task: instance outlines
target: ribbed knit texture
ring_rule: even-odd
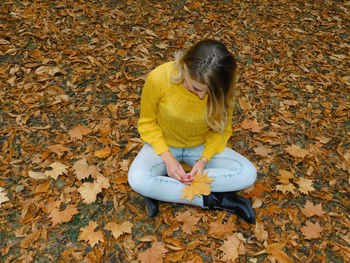
[[[207,95],[202,101],[193,93],[189,91],[180,84],[178,85],[172,84],[170,80],[174,62],[169,62],[159,66],[152,71],[147,78],[142,93],[140,118],[138,124],[138,128],[141,138],[152,146],[158,155],[169,150],[168,146],[183,148],[191,148],[204,143],[205,147],[202,156],[210,160],[214,154],[222,151],[226,146],[229,138],[232,132],[232,110],[231,112],[228,123],[223,134],[214,132],[210,129],[205,120],[205,110],[207,102]]]

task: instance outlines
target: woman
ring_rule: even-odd
[[[196,205],[208,209],[219,209],[229,211],[238,215],[250,223],[255,223],[256,217],[253,209],[248,199],[238,196],[234,192],[251,186],[256,181],[256,170],[252,163],[244,157],[226,146],[232,131],[232,117],[235,98],[236,76],[236,61],[234,57],[221,42],[213,40],[203,40],[193,46],[183,54],[177,53],[175,62],[169,62],[155,68],[148,76],[142,93],[140,118],[138,124],[139,133],[145,144],[131,165],[128,176],[128,182],[132,189],[145,197],[149,216],[155,216],[158,212],[158,200]],[[194,198],[191,202],[186,199],[179,199],[182,194],[181,190],[186,184],[190,184],[196,174],[207,172],[213,179],[211,186],[211,194]],[[182,161],[194,168],[187,175],[180,163]]]

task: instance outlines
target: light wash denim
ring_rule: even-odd
[[[145,144],[134,160],[129,170],[128,177],[129,184],[134,191],[144,196],[163,201],[197,205],[203,208],[203,198],[196,196],[190,203],[186,198],[180,199],[182,193],[181,189],[186,185],[175,179],[167,176],[166,166],[162,159],[155,152],[151,145]],[[252,163],[240,154],[227,147],[221,153],[215,154],[205,168],[204,172],[208,172],[208,175],[214,179],[211,185],[211,192],[224,192],[241,190],[254,184],[257,174],[256,169]],[[204,149],[204,144],[193,148],[179,148],[169,147],[172,154],[179,162],[184,162],[192,167],[201,156]]]

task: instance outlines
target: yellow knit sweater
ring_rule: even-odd
[[[207,94],[202,101],[196,95],[189,91],[180,84],[178,85],[171,83],[171,74],[173,70],[173,62],[169,62],[159,66],[152,71],[147,78],[142,93],[140,118],[138,122],[138,128],[141,138],[152,146],[158,155],[169,150],[168,146],[182,148],[191,148],[204,143],[205,148],[201,156],[211,159],[214,154],[222,151],[226,146],[228,140],[232,133],[232,110],[229,116],[227,125],[223,134],[212,131],[205,121],[205,110],[207,102]]]

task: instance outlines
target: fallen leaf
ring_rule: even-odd
[[[293,144],[292,146],[289,146],[285,149],[287,153],[288,153],[294,157],[301,158],[305,158],[309,153],[309,151],[301,148],[298,146]]]
[[[95,179],[96,179],[96,182],[94,182],[102,188],[102,189],[106,189],[110,187],[109,179],[106,177],[102,175],[97,175]]]
[[[199,230],[199,228],[195,226],[198,222],[200,218],[193,216],[190,211],[187,210],[186,212],[179,212],[176,216],[177,221],[182,222],[183,222],[182,229],[183,232],[187,234],[191,234]]]
[[[264,227],[263,223],[259,222],[256,222],[255,229],[254,228],[254,233],[256,237],[259,240],[257,241],[264,242],[266,239],[267,241],[268,236],[268,232],[264,229]]]
[[[70,134],[71,139],[76,140],[82,140],[83,136],[89,134],[91,131],[87,126],[79,125],[73,129],[68,132],[69,136]]]
[[[224,224],[215,222],[211,222],[209,225],[208,235],[218,238],[220,238],[225,235],[229,235],[231,234],[237,229],[235,224],[234,223],[230,223]]]
[[[269,155],[272,151],[272,149],[270,148],[268,148],[262,145],[259,146],[254,148],[253,149],[256,155],[262,156],[265,157]]]
[[[276,186],[276,190],[283,192],[285,194],[287,191],[293,193],[294,195],[295,186],[293,184],[289,183],[288,185],[278,185]]]
[[[48,216],[52,218],[53,227],[54,226],[58,224],[65,223],[71,221],[72,217],[76,214],[78,213],[78,211],[76,207],[76,205],[68,205],[67,208],[61,211],[58,209],[54,207],[53,208]]]
[[[316,215],[321,217],[322,216],[325,214],[325,211],[322,210],[322,205],[321,203],[315,206],[313,203],[308,200],[307,200],[305,205],[302,209],[301,207],[301,212],[308,217],[310,217]]]
[[[96,151],[94,154],[94,156],[95,156],[102,159],[103,158],[105,158],[111,154],[111,149],[109,147],[105,147],[104,149]]]
[[[67,174],[67,170],[68,168],[67,166],[63,164],[58,162],[53,162],[49,167],[53,168],[51,169],[53,170],[45,171],[45,175],[54,179],[57,180],[58,176],[63,174]]]
[[[89,169],[89,167],[86,158],[82,158],[82,159],[78,161],[73,165],[73,169],[75,174],[76,175],[78,180],[81,180],[89,177],[90,174]]]
[[[293,263],[293,262],[287,254],[283,251],[282,250],[285,246],[285,244],[283,243],[273,243],[267,245],[267,253],[273,257],[275,259],[282,263]]]
[[[5,189],[1,187],[0,188],[0,205],[5,202],[9,201],[8,196],[7,198],[5,191],[4,193]]]
[[[238,239],[236,235],[232,234],[233,235],[228,236],[224,243],[219,249],[224,253],[224,255],[221,259],[222,261],[227,262],[233,262],[238,258],[239,254],[244,254],[245,252],[244,246],[243,242],[239,239]]]
[[[78,188],[78,192],[81,194],[84,203],[90,204],[94,202],[95,202],[98,192],[99,194],[102,190],[99,184],[93,183],[86,182],[88,183],[84,183]]]
[[[212,178],[208,176],[208,172],[204,174],[196,174],[194,179],[190,185],[183,188],[182,191],[183,192],[180,198],[181,199],[187,198],[190,201],[192,201],[196,194],[197,196],[204,195],[209,195],[210,193],[210,189],[211,185],[210,184],[213,180]]]
[[[29,177],[30,177],[37,180],[43,179],[47,179],[48,178],[47,175],[43,174],[45,173],[40,172],[28,171],[28,173]]]
[[[242,123],[241,125],[243,129],[247,130],[251,130],[253,132],[260,132],[261,128],[262,129],[256,119],[252,120],[245,119]]]
[[[58,158],[61,158],[62,156],[65,152],[69,152],[70,150],[70,149],[60,144],[55,144],[57,145],[52,145],[48,147],[49,150],[57,154]]]
[[[281,169],[279,170],[278,171],[280,175],[281,176],[277,176],[277,177],[282,184],[288,184],[290,183],[290,179],[293,179],[294,177],[294,175],[290,172],[286,170]]]
[[[312,185],[313,181],[309,179],[304,178],[300,178],[300,179],[296,181],[296,185],[297,184],[299,185],[299,189],[298,190],[303,193],[305,194],[309,194],[308,193],[315,190]]]
[[[306,239],[316,239],[320,237],[320,233],[324,230],[322,227],[321,228],[318,222],[317,223],[313,223],[309,221],[307,221],[305,226],[301,227],[300,229],[302,233]]]
[[[115,239],[117,239],[122,235],[125,233],[131,233],[131,229],[133,226],[133,224],[128,221],[125,221],[120,225],[115,222],[110,222],[105,225],[104,229],[111,231]]]
[[[97,224],[96,222],[92,221],[90,221],[88,226],[85,227],[81,229],[81,230],[78,237],[78,241],[82,241],[81,240],[86,242],[89,243],[90,246],[93,247],[101,241],[102,242],[104,241],[103,232],[99,230],[98,231],[94,231],[98,225]]]
[[[144,251],[139,253],[138,260],[142,261],[140,262],[143,263],[157,263],[162,262],[166,252],[168,251],[161,242],[160,242],[157,241],[152,244],[151,248],[147,249]]]

